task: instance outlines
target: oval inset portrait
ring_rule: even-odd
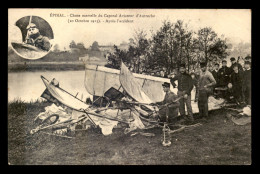
[[[12,41],[11,44],[13,49],[16,53],[17,54],[23,58],[28,59],[38,59],[44,57],[51,49],[53,44],[52,43],[54,38],[53,31],[51,27],[47,21],[40,17],[36,16],[26,16],[22,18],[21,18],[17,21],[16,22],[14,27],[12,27],[13,29]]]

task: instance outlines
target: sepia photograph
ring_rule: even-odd
[[[50,39],[54,39],[52,29],[48,23],[43,19],[39,17],[35,16],[27,16],[18,20],[14,25],[20,29],[20,32],[15,33],[10,40],[14,40],[15,41],[22,38],[22,42],[13,42],[11,43],[12,47],[17,54],[21,57],[28,59],[37,59],[42,57],[46,55],[51,48],[52,44],[50,43]],[[16,30],[13,30],[13,33],[17,31],[16,27]]]
[[[248,165],[252,165],[251,96],[251,15],[252,9],[107,9],[13,8],[8,8],[8,15],[8,131],[8,165]]]

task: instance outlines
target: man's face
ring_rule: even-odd
[[[201,68],[201,69],[204,73],[206,70],[206,66],[202,67]]]
[[[222,62],[222,66],[225,67],[227,66],[227,63],[226,62]]]
[[[232,63],[233,64],[237,61],[234,60],[230,62]]]
[[[215,65],[215,70],[219,70],[219,65]]]
[[[31,27],[33,28],[29,28],[28,31],[29,36],[34,35],[40,32],[39,31],[36,27]]]
[[[160,71],[160,74],[163,78],[164,74],[164,71]]]
[[[183,67],[180,67],[180,73],[184,74],[183,73],[187,70]]]
[[[163,90],[164,92],[168,92],[170,89],[171,88],[167,87],[163,86]]]
[[[192,79],[195,79],[195,75],[193,73],[191,76]]]
[[[235,73],[238,73],[238,67],[236,65],[233,69]]]
[[[248,64],[246,64],[244,65],[245,69],[249,69],[250,67],[250,65]]]

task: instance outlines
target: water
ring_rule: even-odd
[[[23,101],[28,102],[37,100],[42,100],[41,95],[46,88],[40,76],[42,75],[47,79],[50,81],[54,78],[59,81],[60,85],[60,87],[64,89],[74,95],[78,93],[77,97],[81,99],[82,96],[83,101],[87,101],[85,99],[90,96],[86,90],[84,86],[85,71],[62,71],[56,72],[50,71],[52,72],[18,72],[8,73],[8,102],[18,99],[20,99]]]
[[[61,71],[55,72],[51,71],[47,72],[18,72],[8,73],[8,102],[18,99],[27,102],[33,102],[37,100],[42,100],[41,95],[46,88],[40,76],[42,75],[50,81],[54,78],[59,81],[60,87],[74,95],[78,93],[77,97],[85,102],[87,97],[93,99],[91,95],[87,92],[84,85],[85,71]],[[198,113],[197,103],[193,101],[191,102],[192,105],[193,113]],[[209,98],[209,110],[210,110],[215,108],[215,104]],[[195,95],[195,88],[191,93],[191,97],[194,101]],[[173,90],[177,95],[177,87]]]

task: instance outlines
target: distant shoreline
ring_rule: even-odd
[[[8,65],[8,72],[29,72],[46,71],[76,71],[85,70],[85,66],[84,62],[80,62],[81,61],[77,62],[28,62],[9,62]],[[98,65],[101,63],[99,62],[88,62],[88,64],[93,64]],[[102,66],[101,64],[100,66]]]

